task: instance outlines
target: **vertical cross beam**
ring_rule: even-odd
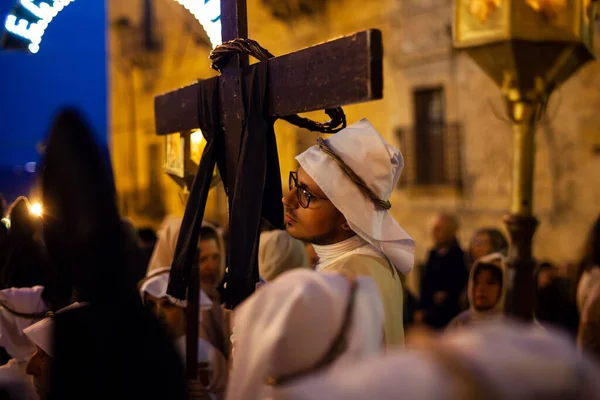
[[[220,89],[220,101],[222,113],[222,124],[227,135],[225,135],[226,162],[227,176],[227,186],[231,191],[234,187],[243,130],[245,110],[243,99],[242,84],[242,68],[248,66],[249,62],[248,55],[234,55],[221,70]],[[222,41],[224,42],[238,38],[247,38],[248,34],[246,0],[221,0]],[[233,193],[227,193],[230,209],[233,198]]]

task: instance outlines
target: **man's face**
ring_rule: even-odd
[[[474,305],[477,310],[482,311],[486,311],[492,309],[500,299],[501,289],[501,284],[494,277],[491,271],[487,270],[481,270],[475,275],[474,296]]]
[[[206,284],[211,286],[215,286],[219,284],[218,280],[221,262],[221,255],[218,243],[216,239],[207,239],[199,241],[199,259],[200,277],[201,283]]]
[[[174,304],[166,297],[158,298],[146,293],[144,302],[146,306],[156,317],[165,328],[170,336],[174,339],[179,337],[185,334],[186,325],[185,322],[185,309]]]
[[[432,233],[433,238],[434,242],[437,246],[446,244],[450,243],[454,239],[456,232],[453,222],[449,218],[444,216],[441,216],[436,218],[433,228]]]
[[[28,363],[25,372],[33,378],[33,384],[37,393],[41,400],[44,400],[48,398],[50,389],[50,380],[51,364],[52,360],[50,356],[38,347],[36,351]]]
[[[344,229],[345,218],[326,197],[325,193],[321,190],[310,176],[301,168],[297,172],[298,180],[298,186],[309,193],[312,197],[307,208],[301,207],[298,200],[298,188],[293,187],[287,195],[282,199],[285,209],[285,224],[287,232],[294,238],[306,241],[319,245],[327,245],[337,243],[354,235],[349,229]]]
[[[493,251],[490,235],[486,233],[478,233],[473,239],[471,243],[470,250],[471,256],[474,262],[475,261],[482,257],[492,253]]]

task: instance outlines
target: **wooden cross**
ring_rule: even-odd
[[[382,52],[383,54],[381,32],[377,30],[367,30],[359,33],[268,60],[270,77],[269,88],[269,113],[273,116],[281,116],[329,108],[383,98]],[[210,79],[218,79],[220,84],[222,123],[226,132],[227,170],[227,183],[233,186],[236,174],[244,112],[242,96],[242,77],[248,65],[248,55],[237,55],[232,57],[219,76]],[[198,104],[197,91],[201,82],[155,97],[155,117],[157,134],[162,135],[193,130],[199,127],[197,110]],[[221,0],[222,42],[247,37],[247,12],[245,0]]]
[[[383,54],[381,32],[377,30],[369,30],[285,55],[267,60],[269,72],[268,91],[268,110],[270,116],[277,117],[316,110],[325,109],[382,98],[383,90],[382,60]],[[243,97],[244,76],[248,75],[249,67],[248,55],[235,55],[220,69],[222,75],[155,97],[155,118],[157,135],[163,135],[189,131],[199,128],[198,114],[200,85],[216,80],[219,86],[221,121],[225,135],[226,169],[227,173],[226,180],[229,191],[230,210],[239,159],[245,112]],[[247,10],[245,0],[221,0],[222,42],[239,38],[247,38]],[[188,290],[188,338],[187,347],[188,377],[196,378],[197,314],[197,283],[190,283]],[[192,268],[192,282],[198,282],[197,268]],[[251,210],[261,204],[244,204]]]

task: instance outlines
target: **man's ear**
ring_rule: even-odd
[[[348,220],[344,220],[343,224],[342,225],[342,229],[346,231],[350,231],[352,230],[348,222],[346,221]]]

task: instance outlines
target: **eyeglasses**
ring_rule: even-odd
[[[328,199],[314,195],[304,187],[298,185],[298,179],[297,172],[290,171],[289,178],[289,190],[292,191],[295,187],[297,190],[297,198],[299,205],[303,208],[308,208],[310,204],[311,199],[314,198],[326,200]]]

